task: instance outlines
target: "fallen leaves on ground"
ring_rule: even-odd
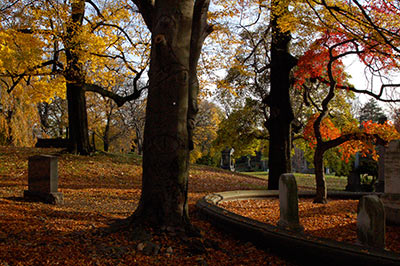
[[[158,254],[149,256],[140,251],[146,243],[139,242],[127,231],[103,235],[99,229],[108,227],[114,220],[128,217],[136,208],[140,195],[142,170],[139,159],[132,156],[116,156],[108,154],[101,154],[94,156],[78,156],[62,153],[56,149],[35,149],[6,147],[0,146],[0,266],[13,265],[291,265],[287,261],[257,248],[250,243],[245,243],[217,229],[207,222],[198,217],[194,205],[197,200],[210,193],[229,190],[250,189],[266,187],[266,181],[207,167],[194,166],[190,173],[189,194],[189,202],[193,224],[203,232],[204,237],[202,241],[208,253],[198,254],[190,250],[186,244],[169,235],[161,234],[150,241],[160,247]],[[59,191],[63,193],[65,203],[61,205],[52,205],[41,203],[24,201],[22,192],[27,189],[28,156],[51,153],[59,155]]]
[[[358,200],[329,200],[327,204],[316,204],[312,203],[313,199],[299,199],[299,220],[304,229],[305,234],[309,234],[318,237],[347,242],[355,243],[357,239],[356,223],[357,219],[357,208]],[[236,201],[222,202],[220,206],[234,213],[262,222],[274,225],[278,223],[280,215],[279,202],[278,198],[272,198],[260,200],[240,200]],[[400,226],[386,225],[386,249],[400,253]]]

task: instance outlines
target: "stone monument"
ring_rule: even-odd
[[[37,201],[41,201],[46,203],[55,204],[59,204],[63,203],[63,194],[60,192],[58,192],[58,158],[54,156],[46,155],[38,155],[29,157],[28,162],[28,190],[24,191],[24,198],[31,200]]]
[[[381,198],[385,208],[386,218],[387,222],[396,224],[400,224],[400,140],[394,140],[396,141],[391,141],[386,149],[384,157],[384,175],[385,179],[384,188],[384,193]]]
[[[302,227],[299,222],[298,207],[298,193],[297,184],[295,178],[293,174],[282,174],[279,179],[279,190],[280,212],[280,219],[278,222],[278,227],[293,231],[300,232],[304,231],[303,225]]]
[[[368,195],[362,197],[359,202],[358,206],[357,215],[357,238],[359,243],[368,247],[381,248],[381,249],[385,248],[385,214],[384,207],[381,201],[378,196],[374,195]]]
[[[232,157],[234,150],[233,148],[228,148],[228,147],[222,151],[221,154],[221,168],[230,170],[231,171],[235,171],[235,169],[233,159]]]

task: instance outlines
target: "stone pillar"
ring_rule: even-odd
[[[368,195],[361,198],[358,205],[357,216],[357,232],[358,242],[363,245],[370,247],[379,248],[385,248],[385,213],[383,204],[379,198],[375,195]]]
[[[233,148],[227,148],[221,152],[221,165],[220,163],[221,168],[230,170],[231,171],[235,171],[235,168],[234,163],[232,157],[234,150]]]
[[[280,219],[278,222],[278,227],[293,231],[301,232],[305,229],[301,226],[299,222],[298,209],[298,193],[297,184],[295,178],[293,174],[281,174],[279,181],[279,190],[280,212]]]
[[[400,224],[400,140],[394,140],[396,141],[391,141],[386,149],[384,158],[384,172],[385,180],[384,189],[385,193],[382,195],[381,199],[384,204],[387,222],[395,224]]]
[[[28,162],[28,190],[24,191],[24,198],[29,200],[40,201],[47,203],[54,204],[59,204],[63,203],[63,194],[58,191],[58,158],[54,156],[46,155],[38,155],[29,157]]]

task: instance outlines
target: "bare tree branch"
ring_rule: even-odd
[[[17,0],[13,2],[7,5],[6,5],[0,9],[0,12],[3,12],[8,9],[12,7],[20,1],[18,0]]]
[[[121,106],[126,102],[128,102],[137,99],[141,96],[142,91],[146,90],[149,86],[145,86],[141,88],[138,88],[139,79],[146,69],[144,68],[138,72],[133,81],[133,91],[134,92],[129,95],[125,96],[121,96],[100,86],[95,84],[85,83],[84,86],[85,91],[89,91],[96,92],[103,96],[103,97],[107,97],[115,101],[115,102],[119,107]]]
[[[85,0],[85,2],[89,3],[95,10],[97,14],[100,18],[104,19],[104,16],[102,14],[100,10],[94,2],[90,0]]]

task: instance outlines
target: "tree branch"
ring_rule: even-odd
[[[134,84],[134,92],[131,94],[123,97],[111,91],[107,90],[100,86],[95,84],[85,83],[84,86],[85,91],[89,91],[96,92],[103,96],[111,99],[120,107],[126,102],[137,99],[141,96],[141,92],[149,87],[147,86],[143,87],[140,89],[137,88],[136,81]]]
[[[369,139],[373,138],[376,144],[385,146],[388,142],[380,137],[378,134],[358,133],[350,133],[341,136],[335,139],[327,141],[323,141],[321,144],[321,148],[325,151],[337,146],[338,146],[348,141],[353,140],[358,140]]]
[[[102,22],[98,22],[92,29],[92,31],[95,31],[98,27],[102,26],[106,26],[115,28],[117,29],[124,34],[125,38],[127,39],[132,46],[135,46],[135,44],[132,40],[127,32],[121,27],[115,24],[113,24]]]
[[[14,74],[10,73],[4,74],[0,74],[0,77],[8,77],[12,79],[13,83],[11,86],[8,86],[7,93],[11,93],[14,89],[24,77],[28,76],[37,75],[42,75],[42,73],[39,74],[35,73],[28,73],[45,67],[51,65],[55,65],[63,67],[62,64],[54,60],[49,60],[38,65],[28,69],[28,70],[21,74]],[[49,73],[45,73],[45,75],[58,74],[62,73],[62,71],[53,71]],[[16,78],[16,80],[13,79]]]
[[[97,6],[93,1],[89,0],[85,0],[85,2],[89,3],[95,10],[97,14],[100,18],[104,19],[104,17],[101,12]]]
[[[0,12],[3,12],[8,9],[12,7],[20,1],[18,0],[17,0],[13,2],[8,5],[4,6],[5,7],[0,8]]]

